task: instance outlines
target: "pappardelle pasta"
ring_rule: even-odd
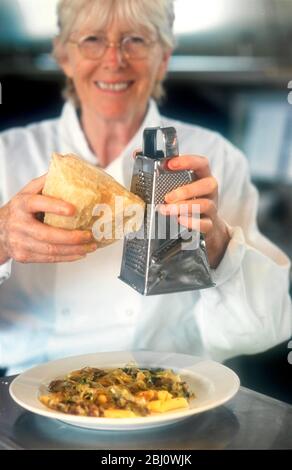
[[[47,394],[42,394],[39,398],[42,403],[50,408],[64,413],[85,416],[113,418],[126,418],[151,415],[177,409],[189,407],[189,400],[194,397],[187,384],[180,376],[170,369],[151,368],[139,368],[131,365],[123,368],[103,369],[88,367],[68,373],[65,378],[52,381],[49,385]]]

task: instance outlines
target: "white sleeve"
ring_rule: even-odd
[[[219,204],[219,213],[228,225],[231,239],[221,263],[212,274],[217,287],[201,291],[199,305],[196,316],[205,348],[209,356],[219,361],[241,354],[254,354],[268,349],[290,338],[292,333],[292,313],[289,292],[289,277],[290,263],[286,255],[259,232],[256,221],[258,202],[258,193],[250,181],[246,158],[230,144],[226,142],[224,168]]]
[[[1,207],[6,203],[7,199],[7,194],[6,187],[7,185],[5,179],[6,172],[5,163],[5,149],[4,144],[1,138],[0,139],[0,207]],[[9,261],[1,265],[0,266],[0,285],[6,280],[10,277],[11,271],[12,260],[9,260]]]
[[[0,266],[0,285],[6,280],[10,277],[11,271],[12,260],[9,260],[9,261],[1,265]]]

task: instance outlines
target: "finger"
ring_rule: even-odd
[[[69,230],[58,228],[52,227],[33,219],[32,223],[26,224],[22,227],[22,232],[34,239],[45,242],[55,244],[74,245],[83,244],[95,241],[91,231],[73,230]]]
[[[179,203],[167,204],[163,204],[159,206],[159,211],[164,215],[170,215],[174,216],[179,215],[191,215],[195,216],[195,214],[202,214],[207,215],[212,218],[217,211],[216,205],[213,200],[209,199],[193,199],[191,200],[180,201]]]
[[[67,202],[60,199],[54,198],[49,196],[39,195],[33,194],[35,195],[27,195],[25,198],[25,208],[27,212],[31,213],[44,212],[53,213],[58,215],[73,216],[77,209],[71,204]]]
[[[135,160],[138,155],[142,153],[142,149],[138,149],[134,151],[132,156],[134,160]]]
[[[217,181],[214,177],[210,176],[205,178],[204,178],[185,185],[177,188],[169,193],[165,197],[165,201],[168,203],[172,203],[193,198],[198,198],[204,196],[210,196],[217,195],[218,187]]]
[[[185,170],[193,170],[196,174],[197,178],[203,178],[207,177],[211,175],[211,173],[209,165],[209,161],[206,157],[194,155],[190,156],[186,155],[180,155],[182,156],[172,158],[168,162],[168,168],[172,170],[178,171]]]
[[[213,228],[213,223],[211,219],[206,217],[207,218],[202,218],[200,219],[194,218],[187,216],[180,216],[178,219],[179,223],[184,226],[191,230],[195,230],[205,234],[209,233]]]
[[[23,188],[23,189],[19,192],[24,194],[26,193],[30,193],[36,194],[40,193],[44,186],[47,174],[46,174],[34,179]]]
[[[29,253],[21,260],[18,261],[21,263],[26,263],[24,264],[33,263],[55,263],[68,262],[72,262],[80,260],[85,258],[87,256],[83,255],[83,256],[78,255],[58,256],[50,256],[39,254],[33,254]]]
[[[38,241],[28,237],[22,239],[22,248],[33,253],[42,254],[50,256],[82,256],[97,250],[97,243],[90,243],[79,245],[68,245],[47,243]]]

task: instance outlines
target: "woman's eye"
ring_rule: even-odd
[[[104,42],[104,38],[103,37],[95,36],[87,36],[89,37],[84,38],[83,42],[89,43],[100,44]]]
[[[129,40],[134,44],[144,44],[145,42],[144,38],[137,36],[133,36],[129,37]]]

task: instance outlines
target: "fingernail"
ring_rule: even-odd
[[[70,207],[66,206],[62,208],[61,211],[64,215],[68,215],[69,216],[73,215],[75,211],[74,211],[72,207]]]
[[[86,233],[84,236],[84,241],[87,242],[92,241],[93,239],[93,235],[90,233]]]
[[[71,212],[69,208],[61,208],[60,211],[61,214],[66,215],[71,215]]]
[[[96,250],[98,246],[96,243],[92,243],[94,244],[90,244],[87,248],[87,251],[90,252],[92,252]]]
[[[178,168],[179,166],[179,161],[175,159],[176,160],[170,160],[170,161],[169,163],[172,168]]]

